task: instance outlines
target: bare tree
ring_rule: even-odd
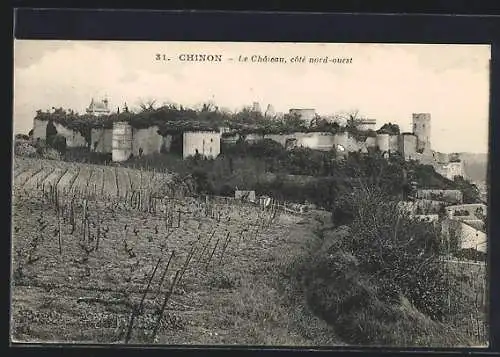
[[[359,126],[365,117],[361,115],[358,109],[354,109],[349,111],[336,113],[333,117],[334,121],[336,121],[340,123],[344,123],[348,127],[355,127]]]
[[[151,111],[155,110],[156,101],[157,100],[149,98],[151,99],[140,100],[139,105],[140,111],[142,112]]]
[[[218,111],[219,109],[218,107],[213,100],[209,100],[209,101],[197,104],[195,107],[197,111],[205,112],[209,112]]]
[[[166,100],[162,101],[161,106],[161,107],[170,108],[175,108],[173,109],[180,107],[179,103],[175,102],[176,101],[167,98]]]

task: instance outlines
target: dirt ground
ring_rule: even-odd
[[[73,214],[68,213],[68,207],[62,207],[60,212],[44,198],[36,194],[18,194],[13,201],[13,219],[11,336],[14,342],[34,342],[121,343],[125,341],[133,310],[143,298],[142,311],[135,317],[129,343],[188,344],[210,345],[215,344],[305,346],[343,344],[326,324],[313,316],[306,307],[301,291],[286,274],[286,270],[301,253],[307,240],[315,239],[312,231],[317,223],[312,216],[303,217],[281,216],[269,226],[266,216],[253,207],[219,206],[218,211],[225,213],[218,217],[203,212],[200,203],[173,203],[167,208],[172,215],[168,220],[165,213],[146,213],[100,201],[87,201],[88,220],[84,220],[83,205],[75,206]],[[162,306],[173,286],[173,290],[161,315]]]

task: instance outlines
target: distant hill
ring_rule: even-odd
[[[460,156],[464,162],[465,172],[467,177],[472,181],[477,182],[486,183],[488,166],[488,154],[482,153],[469,153],[460,153]]]

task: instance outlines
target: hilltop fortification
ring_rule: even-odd
[[[68,148],[88,147],[91,151],[103,154],[112,154],[113,161],[125,161],[131,157],[168,152],[177,146],[185,158],[197,154],[202,156],[216,158],[221,152],[221,146],[234,144],[239,141],[255,142],[266,139],[274,140],[287,148],[301,147],[326,151],[336,149],[344,155],[353,152],[366,153],[375,150],[382,152],[384,156],[401,155],[406,160],[416,160],[423,164],[431,165],[442,175],[451,179],[455,176],[464,176],[464,167],[460,158],[437,152],[432,149],[431,134],[431,113],[412,113],[412,132],[400,133],[397,125],[389,123],[383,125],[376,131],[376,119],[361,119],[354,125],[342,125],[322,119],[316,113],[315,109],[290,109],[290,113],[283,118],[276,118],[273,106],[269,105],[266,114],[261,113],[260,106],[255,103],[250,109],[232,114],[205,107],[199,111],[171,106],[145,110],[139,113],[130,113],[126,107],[122,112],[110,113],[108,101],[98,102],[92,100],[86,114],[80,115],[59,109],[51,113],[38,111],[33,123],[32,140],[46,140],[49,126],[54,127],[56,132],[64,137]]]

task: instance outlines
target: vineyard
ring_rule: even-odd
[[[52,160],[43,160],[30,158],[16,157],[14,161],[13,174],[13,185],[16,189],[28,192],[35,190],[47,191],[56,190],[61,194],[68,196],[74,195],[94,199],[105,199],[128,198],[134,193],[146,193],[153,196],[166,195],[178,195],[182,196],[192,194],[192,188],[188,182],[182,181],[175,175],[171,173],[138,170],[111,166],[81,164]]]
[[[338,343],[330,329],[320,321],[298,308],[280,290],[280,270],[304,237],[312,229],[297,217],[285,215],[272,206],[266,208],[207,197],[198,199],[188,197],[190,186],[180,182],[171,174],[102,166],[80,165],[48,160],[37,160],[15,157],[13,171],[12,338],[17,341],[108,343],[230,344],[316,345]]]

